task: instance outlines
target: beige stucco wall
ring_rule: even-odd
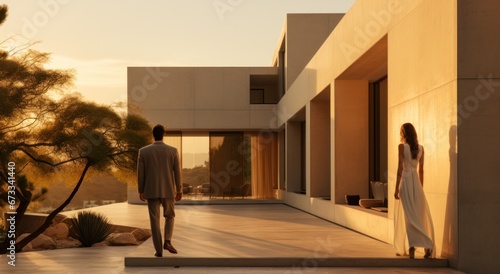
[[[290,87],[297,77],[301,72],[335,27],[342,18],[344,14],[287,14],[286,21],[286,37],[284,35],[286,51],[286,86]]]
[[[500,38],[498,34],[500,27],[500,6],[498,1],[490,0],[475,1],[469,0],[460,0],[458,4],[458,87],[457,103],[458,113],[456,130],[457,134],[457,165],[456,175],[458,179],[458,238],[459,268],[468,273],[498,273],[500,266],[498,246],[499,240],[498,233],[500,229],[500,201],[500,170],[497,165],[500,152]]]
[[[159,67],[155,68],[135,67],[128,67],[128,97],[129,109],[133,110],[134,106],[153,124],[162,123],[172,130],[231,130],[268,129],[276,127],[276,105],[252,105],[249,98],[250,90],[250,75],[277,75],[277,68],[267,67],[202,67],[195,68],[189,67]]]
[[[450,258],[452,264],[457,262],[457,158],[456,154],[457,94],[457,18],[456,0],[440,1],[425,0],[419,1],[391,0],[365,1],[356,2],[294,82],[279,104],[279,112],[290,118],[327,86],[332,86],[331,105],[331,124],[332,158],[331,162],[332,178],[332,201],[327,203],[335,213],[329,213],[315,208],[313,200],[293,194],[283,195],[288,203],[305,209],[392,244],[393,227],[393,197],[397,164],[397,146],[399,142],[399,128],[403,122],[412,122],[416,127],[426,152],[424,189],[430,206],[434,222],[437,253]],[[360,58],[380,41],[386,37],[388,86],[388,142],[389,212],[385,218],[375,217],[369,212],[352,211],[334,203],[340,203],[346,191],[362,191],[352,188],[344,180],[363,180],[349,177],[359,173],[360,164],[351,164],[356,156],[346,157],[346,145],[353,146],[350,138],[362,135],[348,136],[344,128],[353,127],[344,119],[337,121],[341,108],[355,107],[357,100],[349,101],[350,106],[337,101],[345,96],[364,96],[361,94],[336,94],[350,89],[340,88],[348,80],[359,82],[371,80],[369,71],[342,75],[358,61],[363,59],[368,67],[371,60]],[[339,176],[343,176],[344,182],[337,185]],[[377,226],[371,226],[367,220],[376,222]],[[362,146],[368,146],[360,140],[355,141]],[[343,75],[341,82],[334,80]],[[363,119],[356,123],[364,123]],[[364,155],[360,152],[354,155]]]
[[[397,164],[397,145],[400,141],[399,130],[403,123],[410,122],[414,125],[419,135],[419,142],[424,146],[425,156],[424,189],[431,211],[434,224],[435,238],[438,254],[444,253],[452,260],[456,260],[457,251],[456,247],[457,237],[456,232],[457,222],[456,161],[455,144],[456,134],[454,130],[457,122],[456,99],[457,101],[456,48],[457,35],[456,28],[456,1],[422,1],[412,11],[390,30],[388,37],[388,76],[389,85],[388,100],[389,117],[388,132],[388,143],[389,193],[394,193]],[[394,203],[393,195],[389,195],[389,202]]]

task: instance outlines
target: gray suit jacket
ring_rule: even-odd
[[[139,193],[144,193],[144,198],[175,198],[177,192],[182,192],[181,181],[181,177],[179,160],[179,156],[176,148],[167,145],[161,141],[155,141],[155,142],[140,149],[138,157],[137,171],[138,189]]]

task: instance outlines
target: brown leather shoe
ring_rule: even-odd
[[[156,257],[162,257],[162,254],[160,253],[155,252],[154,255]]]
[[[173,247],[170,241],[165,241],[164,243],[164,247],[163,247],[164,249],[169,251],[170,253],[177,254],[177,250]]]

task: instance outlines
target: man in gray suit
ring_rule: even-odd
[[[179,156],[176,148],[166,145],[163,141],[165,130],[163,126],[158,125],[153,128],[154,143],[139,149],[137,170],[138,188],[141,201],[147,201],[149,213],[153,241],[156,252],[153,254],[157,257],[162,257],[162,238],[160,226],[160,203],[162,206],[165,219],[164,235],[165,239],[163,248],[172,253],[177,253],[176,249],[172,246],[171,241],[173,231],[175,212],[174,210],[175,202],[182,199],[181,175],[180,171]]]

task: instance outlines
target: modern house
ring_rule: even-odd
[[[130,111],[138,111],[153,124],[161,123],[169,127],[170,143],[177,143],[182,153],[182,139],[188,136],[205,136],[209,147],[210,197],[216,199],[230,197],[243,185],[250,185],[247,198],[276,200],[388,243],[393,241],[394,192],[398,157],[399,129],[404,122],[414,123],[425,150],[424,190],[433,216],[437,255],[448,259],[451,267],[470,273],[493,273],[500,268],[500,262],[497,258],[500,240],[500,170],[497,163],[500,156],[500,38],[500,4],[493,0],[358,0],[346,14],[288,14],[270,67],[128,67],[128,94]],[[386,182],[387,212],[347,204],[345,195],[360,195],[362,199],[373,198],[372,181]],[[129,201],[134,202],[137,198],[130,194]]]

